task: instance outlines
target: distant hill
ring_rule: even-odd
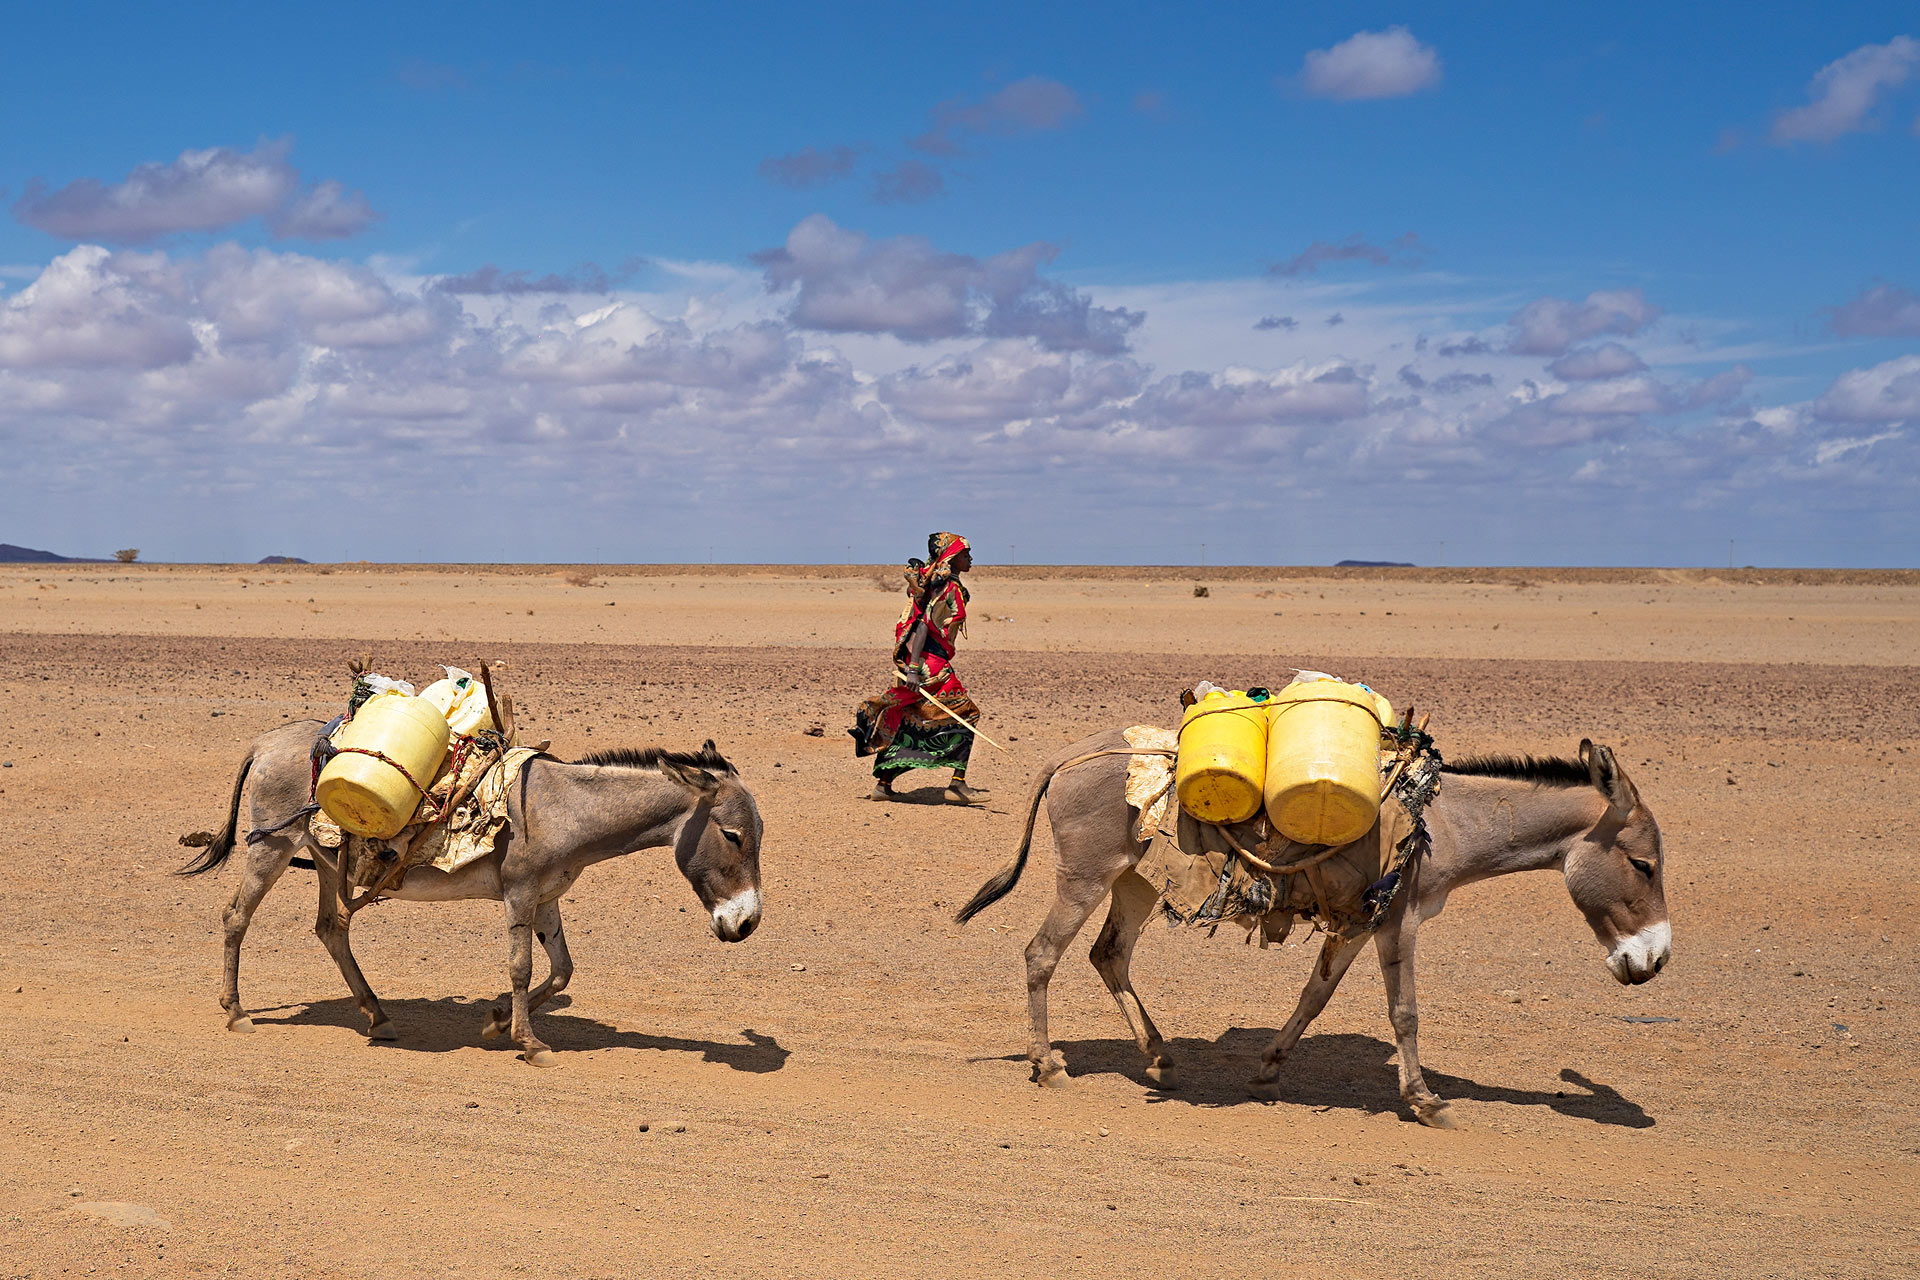
[[[1345,559],[1337,562],[1334,567],[1416,567],[1410,562],[1397,562],[1374,560]]]
[[[18,546],[12,544],[0,543],[0,563],[104,563],[105,561],[92,558],[63,556],[52,552]]]
[[[311,562],[303,558],[277,555],[271,555],[260,559],[257,563],[264,565],[287,564],[307,564]]]

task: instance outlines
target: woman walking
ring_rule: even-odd
[[[966,726],[978,723],[981,714],[952,666],[956,643],[964,630],[969,593],[959,576],[973,567],[968,542],[957,534],[941,532],[928,537],[928,561],[910,560],[907,576],[908,602],[895,628],[894,685],[860,704],[852,730],[858,756],[874,755],[875,800],[895,799],[894,782],[901,774],[915,768],[952,768],[953,774],[944,796],[949,803],[970,804],[981,791],[966,784],[966,770],[975,734]]]

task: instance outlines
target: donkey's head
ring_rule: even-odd
[[[1663,845],[1659,827],[1611,750],[1582,739],[1579,757],[1605,804],[1592,826],[1574,840],[1563,868],[1570,894],[1607,950],[1607,967],[1622,984],[1642,984],[1655,976],[1670,959],[1671,933],[1663,886]]]
[[[721,758],[710,739],[697,755],[664,757],[658,762],[665,775],[694,792],[694,801],[673,842],[676,863],[710,914],[712,931],[724,942],[743,941],[759,924],[762,912],[759,857],[763,826],[755,801],[731,765]]]

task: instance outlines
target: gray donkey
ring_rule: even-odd
[[[567,986],[572,973],[558,902],[587,866],[637,850],[671,845],[676,863],[711,916],[712,931],[723,941],[738,942],[753,932],[762,917],[759,859],[763,826],[754,798],[710,740],[699,752],[609,750],[569,764],[544,756],[529,760],[508,797],[509,823],[493,853],[450,873],[428,866],[414,868],[384,896],[407,901],[500,900],[507,915],[512,1008],[493,1007],[481,1034],[490,1038],[509,1030],[528,1064],[555,1066],[554,1053],[533,1034],[529,1015]],[[351,989],[375,1040],[397,1036],[351,952],[349,935],[352,913],[364,904],[347,898],[339,857],[312,839],[304,818],[280,832],[248,839],[245,876],[225,911],[225,969],[221,1005],[232,1031],[253,1031],[238,992],[239,950],[254,912],[300,851],[319,875],[319,904],[315,930]],[[255,829],[274,828],[310,802],[310,753],[321,722],[301,720],[268,732],[254,742],[237,771],[226,826],[181,874],[199,874],[222,866],[235,848],[242,794],[248,792]],[[533,942],[537,937],[550,959],[549,978],[530,994]]]
[[[1663,847],[1659,827],[1610,749],[1582,740],[1578,760],[1489,755],[1446,766],[1440,791],[1425,812],[1432,843],[1427,854],[1408,865],[1408,875],[1374,936],[1398,1047],[1401,1095],[1423,1124],[1453,1128],[1446,1103],[1426,1086],[1418,1061],[1413,949],[1420,925],[1440,913],[1452,890],[1493,876],[1542,868],[1562,870],[1571,896],[1606,949],[1608,970],[1622,984],[1646,983],[1670,959],[1671,935],[1663,888]],[[1089,956],[1149,1060],[1147,1075],[1165,1089],[1177,1086],[1177,1071],[1163,1038],[1132,987],[1129,968],[1134,947],[1159,898],[1159,889],[1134,872],[1147,847],[1134,836],[1137,813],[1126,801],[1127,745],[1118,729],[1067,746],[1042,768],[1033,785],[1024,836],[1015,859],[983,885],[956,917],[962,924],[1013,889],[1028,858],[1040,801],[1047,798],[1057,855],[1054,905],[1025,951],[1034,1077],[1042,1085],[1066,1084],[1066,1062],[1050,1042],[1047,1015],[1047,986],[1064,950],[1109,893],[1113,904]],[[1294,1013],[1278,1034],[1251,1085],[1256,1096],[1274,1097],[1282,1062],[1332,995],[1367,936],[1329,937]],[[1065,769],[1070,762],[1095,752],[1112,752]]]

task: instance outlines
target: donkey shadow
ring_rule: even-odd
[[[697,1053],[705,1060],[741,1072],[764,1074],[781,1070],[792,1053],[774,1037],[743,1029],[743,1044],[691,1039],[628,1031],[593,1018],[556,1011],[570,1004],[570,997],[561,994],[536,1014],[540,1035],[557,1053],[618,1049]],[[519,1048],[508,1036],[485,1041],[479,1031],[494,1000],[447,997],[436,999],[393,999],[384,1001],[399,1037],[393,1041],[367,1041],[376,1048],[406,1052],[441,1053],[477,1047],[517,1053]],[[350,998],[337,998],[252,1012],[255,1025],[338,1027],[364,1036],[366,1018]]]
[[[1168,1042],[1183,1077],[1178,1091],[1164,1091],[1147,1078],[1142,1054],[1130,1040],[1058,1042],[1067,1059],[1071,1076],[1119,1075],[1148,1089],[1150,1102],[1212,1107],[1259,1105],[1246,1087],[1277,1030],[1234,1026],[1212,1041],[1179,1037]],[[1287,1058],[1281,1074],[1278,1103],[1415,1118],[1399,1095],[1394,1044],[1373,1037],[1348,1032],[1305,1036]],[[1597,1123],[1639,1129],[1652,1127],[1657,1122],[1639,1104],[1568,1066],[1558,1073],[1570,1088],[1551,1092],[1490,1085],[1422,1066],[1428,1085],[1450,1102],[1465,1100],[1546,1107],[1560,1114]],[[1024,1055],[1008,1055],[1006,1060],[1025,1062]]]

